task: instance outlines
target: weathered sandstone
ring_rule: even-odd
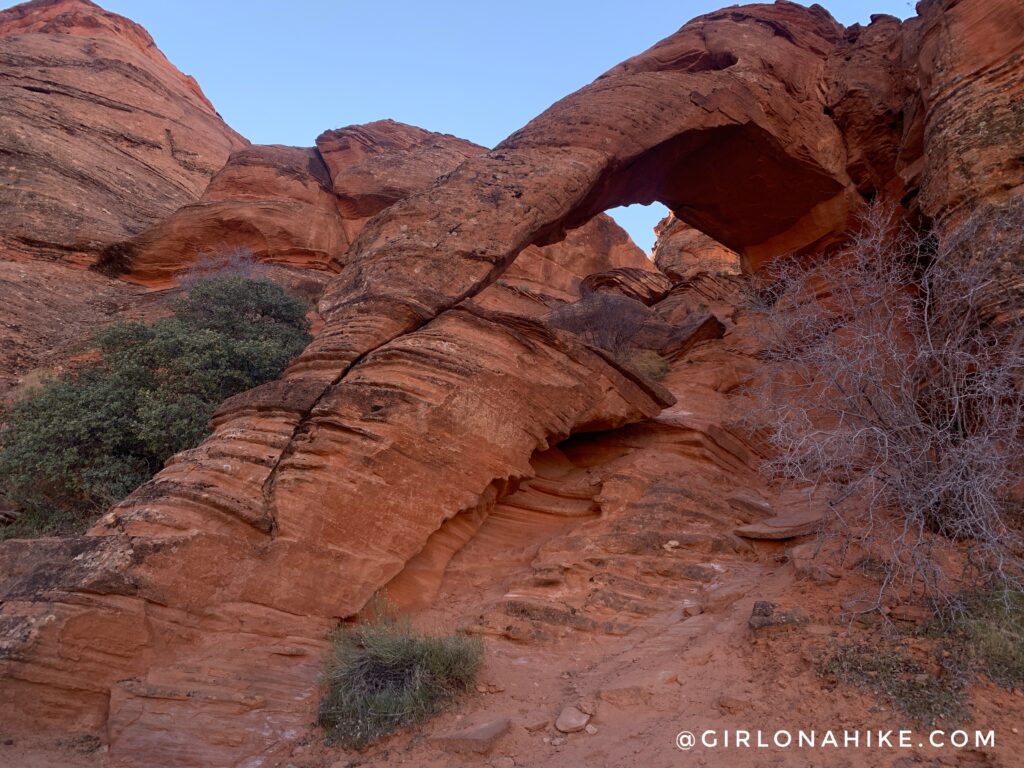
[[[701,232],[689,226],[671,214],[661,221],[654,230],[658,236],[653,255],[654,262],[660,271],[674,281],[680,281],[691,277],[700,272],[723,273],[729,274],[739,272],[739,258],[737,254]]]
[[[392,204],[425,189],[468,158],[485,152],[484,148],[457,138],[388,120],[327,131],[317,139],[317,147],[251,146],[233,153],[197,202],[185,206],[134,238],[107,246],[99,260],[100,271],[151,287],[169,287],[199,257],[241,250],[250,252],[258,262],[335,274],[345,265],[347,249],[369,219]],[[616,265],[655,269],[610,217],[601,216],[574,232],[562,242],[543,248],[530,248],[508,278],[563,299],[575,298],[581,277]]]
[[[34,257],[90,263],[103,246],[137,232],[198,197],[231,152],[247,143],[222,121],[193,79],[180,73],[161,53],[145,30],[127,19],[105,11],[86,0],[36,0],[0,12],[0,152],[5,160],[0,166],[0,259]]]
[[[600,262],[636,256],[596,214],[620,204],[661,200],[682,221],[739,254],[747,270],[794,251],[811,257],[839,240],[868,198],[900,200],[910,215],[936,216],[1016,188],[1022,168],[999,146],[948,172],[974,115],[1003,115],[1020,73],[1018,1],[947,0],[922,4],[920,20],[843,29],[823,9],[786,3],[731,8],[707,15],[562,100],[490,152],[473,151],[440,177],[413,141],[405,157],[365,154],[365,142],[331,135],[317,143],[331,184],[309,171],[271,194],[317,212],[328,191],[357,221],[376,213],[353,238],[320,304],[323,330],[282,379],[225,402],[205,443],[175,457],[162,472],[110,512],[85,538],[0,547],[0,571],[6,574],[0,624],[6,721],[11,729],[104,733],[114,763],[137,764],[143,755],[166,764],[215,766],[254,763],[309,721],[325,633],[385,585],[399,596],[437,590],[445,572],[502,535],[524,542],[507,562],[483,559],[496,596],[477,629],[516,641],[554,640],[571,632],[611,638],[674,623],[659,639],[675,656],[708,617],[746,595],[764,574],[749,558],[752,545],[733,535],[739,516],[725,499],[737,484],[760,493],[751,449],[728,431],[729,393],[753,363],[724,332],[731,315],[729,278],[701,274],[669,288],[655,274],[591,280],[605,288],[638,288],[665,325],[686,326],[707,345],[680,343],[664,390],[537,319],[551,300],[570,299],[584,277],[557,247],[590,228],[612,233]],[[317,237],[302,242],[289,230],[267,248],[320,267],[336,259]],[[992,56],[978,52],[969,71],[956,47],[978,48],[989,19],[1002,19]],[[394,190],[403,173],[423,183],[404,198]],[[260,169],[275,186],[280,161]],[[722,573],[732,579],[732,591],[716,588]],[[153,260],[164,277],[171,268],[162,257]],[[586,441],[583,432],[616,430]]]

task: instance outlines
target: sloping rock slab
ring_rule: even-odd
[[[449,733],[432,736],[430,740],[432,744],[448,752],[457,754],[480,755],[486,755],[491,751],[497,742],[510,729],[511,721],[507,716],[486,722]]]
[[[816,532],[821,524],[823,516],[817,513],[778,516],[758,522],[738,527],[734,530],[738,535],[751,539],[776,540],[793,538],[810,534]]]

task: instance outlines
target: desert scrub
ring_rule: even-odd
[[[928,669],[901,649],[880,644],[850,643],[836,643],[818,664],[817,671],[820,677],[839,683],[850,684],[873,692],[877,697],[914,721],[926,726],[945,721],[962,722],[969,716],[969,707],[966,693],[967,681],[958,659],[943,656],[941,671],[937,674],[935,669]]]
[[[359,749],[405,726],[421,723],[453,701],[460,693],[470,688],[482,662],[483,646],[481,639],[460,634],[432,636],[417,632],[406,622],[385,615],[370,622],[339,629],[333,637],[324,678],[326,691],[320,703],[318,722],[326,732],[328,742]]]
[[[645,377],[659,382],[668,374],[669,362],[657,352],[637,345],[636,340],[650,319],[650,310],[641,302],[619,294],[593,293],[576,302],[558,307],[549,313],[548,320],[552,326],[574,333],[590,345],[598,347],[609,353],[619,362]]]
[[[831,533],[878,555],[884,567],[875,607],[888,592],[905,587],[928,596],[938,608],[952,601],[965,585],[980,580],[1014,588],[1024,584],[1024,533],[1015,489],[1024,473],[1024,296],[1017,273],[1024,248],[1024,198],[980,207],[957,224],[950,220],[926,232],[912,230],[894,208],[881,204],[868,208],[846,244],[827,260],[782,259],[750,280],[745,313],[760,342],[760,368],[746,386],[746,414],[739,425],[764,445],[762,469],[773,480],[827,491]]]
[[[151,325],[121,321],[102,330],[94,339],[93,359],[46,383],[0,413],[0,496],[20,513],[13,524],[0,528],[0,539],[78,533],[110,504],[117,502],[158,471],[172,454],[197,444],[206,436],[208,422],[219,404],[228,397],[278,377],[288,363],[309,341],[306,305],[271,282],[231,277],[196,280],[186,296],[173,304],[174,314]]]
[[[973,593],[963,597],[958,606],[936,629],[944,635],[948,651],[966,660],[974,671],[986,675],[999,685],[1010,688],[1024,688],[1024,594],[1015,589],[1000,588]]]

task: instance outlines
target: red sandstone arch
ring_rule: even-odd
[[[724,10],[704,17],[558,103],[489,153],[469,159],[430,188],[395,204],[372,220],[353,243],[345,268],[331,283],[322,305],[326,328],[280,381],[233,399],[222,407],[209,440],[183,455],[116,508],[85,539],[53,543],[29,556],[16,548],[1,550],[9,574],[0,626],[10,723],[108,732],[115,759],[156,753],[179,765],[233,765],[261,750],[306,716],[324,631],[339,617],[352,613],[401,568],[445,518],[487,500],[503,482],[523,471],[532,451],[576,431],[618,424],[657,412],[669,397],[595,353],[527,318],[488,312],[473,301],[529,244],[553,242],[603,209],[627,203],[663,200],[683,219],[740,252],[752,268],[780,252],[814,248],[842,231],[858,199],[847,143],[833,116],[827,74],[847,34],[821,9],[783,3]],[[228,716],[242,735],[238,744],[221,742],[209,724]],[[59,563],[74,555],[75,567],[47,575],[46,551]]]

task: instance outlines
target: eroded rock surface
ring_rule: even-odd
[[[654,312],[668,325],[708,320],[707,344],[678,349],[667,382],[670,393],[533,318],[580,280],[550,249],[610,206],[661,199],[680,219],[738,253],[749,270],[791,251],[811,256],[838,241],[867,197],[902,200],[911,212],[933,217],[1020,184],[1020,165],[998,148],[960,167],[961,178],[942,182],[958,138],[988,104],[1000,116],[1020,70],[1019,35],[998,33],[997,58],[979,54],[970,73],[954,49],[997,17],[1012,31],[1020,8],[1014,0],[922,3],[922,19],[902,24],[883,17],[867,28],[842,29],[823,9],[786,3],[730,8],[699,19],[560,102],[488,153],[474,151],[440,179],[395,202],[390,170],[408,161],[413,177],[428,178],[435,167],[414,158],[365,159],[359,141],[330,149],[336,135],[319,143],[334,194],[351,183],[348,205],[358,219],[382,201],[394,202],[361,227],[320,305],[325,327],[281,380],[231,399],[220,409],[208,441],[172,459],[167,468],[116,508],[81,541],[46,545],[43,564],[24,546],[0,549],[8,579],[0,619],[9,727],[105,734],[114,763],[155,756],[167,764],[217,766],[258,761],[308,724],[326,631],[383,587],[415,594],[427,584],[449,604],[476,611],[476,630],[515,642],[555,643],[578,634],[609,651],[588,670],[594,679],[623,679],[620,638],[670,658],[770,575],[733,531],[744,520],[726,500],[737,485],[769,495],[758,483],[752,450],[729,431],[730,393],[753,363],[731,339],[730,279],[705,275],[650,294]],[[309,206],[324,184],[305,177],[282,193]],[[473,577],[473,590],[445,591],[445,577],[462,569]],[[511,282],[517,260],[535,259],[534,284]],[[55,581],[44,575],[71,547],[77,565]],[[977,82],[947,79],[947,60]],[[351,174],[329,158],[351,156]],[[607,252],[630,256],[612,237]],[[947,96],[971,108],[946,110]],[[607,701],[630,700],[624,686]],[[547,270],[558,287],[546,297]]]
[[[232,766],[238,754],[258,754],[305,721],[315,690],[318,655],[333,619],[353,613],[409,560],[448,516],[488,502],[510,481],[533,474],[528,460],[535,450],[576,431],[611,428],[656,414],[672,397],[570,338],[529,319],[491,313],[468,304],[368,355],[329,396],[312,405],[287,457],[268,462],[268,436],[299,422],[287,412],[245,395],[232,404],[231,430],[220,429],[196,450],[179,454],[164,471],[121,504],[93,532],[92,566],[47,587],[48,603],[33,602],[21,587],[4,595],[3,620],[18,632],[7,666],[5,687],[19,711],[17,723],[38,728],[58,720],[77,731],[107,724],[113,756],[129,761],[142,750],[155,750],[170,762]],[[93,659],[57,662],[42,649],[67,646],[73,627],[80,627]],[[221,745],[214,724],[229,710],[238,714],[240,744]],[[7,564],[8,572],[29,567]]]
[[[199,201],[185,206],[136,237],[107,247],[100,259],[100,271],[151,287],[169,287],[199,258],[242,250],[250,253],[261,263],[321,272],[324,280],[347,264],[347,249],[369,219],[397,201],[423,191],[468,158],[484,153],[486,149],[454,137],[387,120],[328,131],[318,137],[316,147],[251,146],[234,153],[213,179]],[[507,279],[550,298],[568,300],[578,296],[580,279],[593,272],[624,265],[654,271],[652,264],[609,217],[601,215],[552,246],[527,248]]]
[[[685,280],[701,272],[735,274],[739,272],[739,255],[722,245],[703,233],[689,226],[671,214],[661,221],[655,229],[658,237],[652,258],[659,270],[674,281]]]
[[[230,153],[247,142],[224,123],[193,79],[180,73],[160,52],[147,32],[135,23],[84,0],[37,0],[0,11],[0,152],[5,160],[0,166],[0,259],[32,257],[91,263],[102,246],[136,233],[199,196]]]

